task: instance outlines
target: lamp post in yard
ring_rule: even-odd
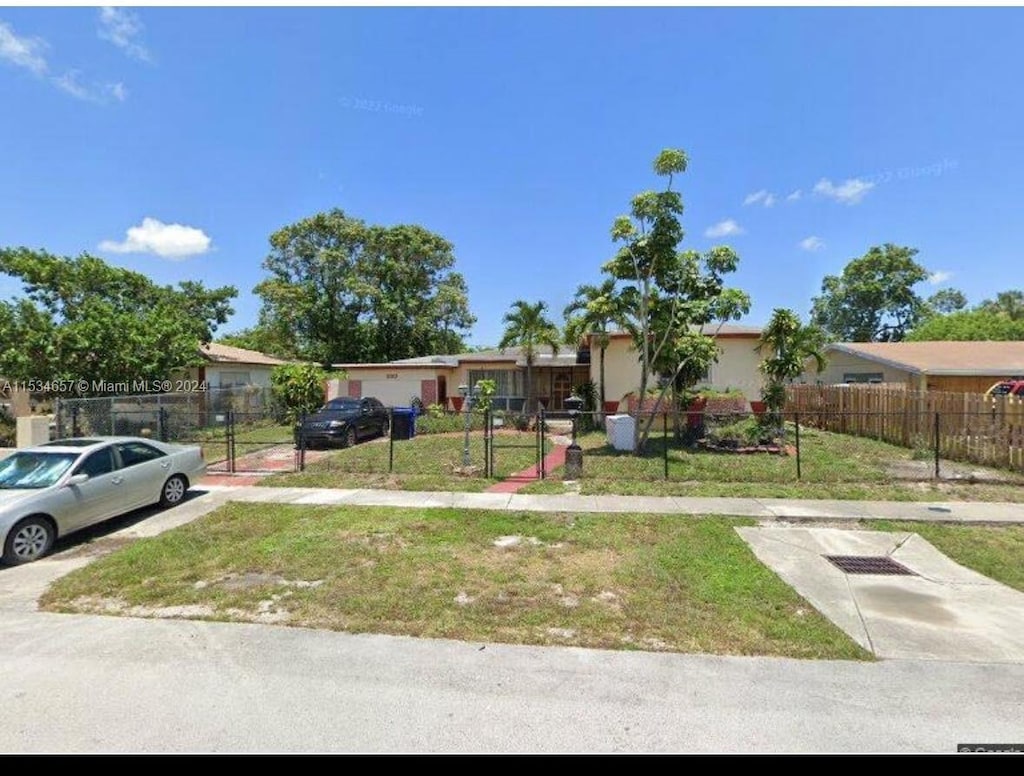
[[[471,413],[474,407],[475,401],[479,394],[479,386],[475,384],[471,392],[468,385],[463,384],[458,387],[459,392],[464,400],[463,404],[464,420],[464,440],[462,462],[463,469],[467,469],[471,466],[470,457],[470,445]]]
[[[564,403],[570,417],[572,425],[572,441],[566,452],[565,465],[565,471],[566,479],[571,480],[579,479],[582,474],[583,462],[582,450],[577,441],[577,424],[581,409],[584,403],[582,398],[573,395],[565,399]]]

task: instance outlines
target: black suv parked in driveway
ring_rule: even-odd
[[[389,428],[389,413],[380,401],[371,397],[360,398],[343,398],[330,399],[318,412],[306,417],[296,428],[296,445],[302,440],[307,448],[323,445],[340,444],[350,448],[359,440],[369,437],[387,435]]]

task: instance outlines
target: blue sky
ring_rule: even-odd
[[[469,341],[491,345],[500,338],[502,316],[515,298],[545,299],[557,317],[579,283],[599,280],[599,267],[613,252],[608,229],[634,193],[658,184],[649,167],[660,148],[683,147],[692,161],[682,180],[688,248],[728,242],[742,257],[734,282],[753,296],[750,323],[763,323],[777,305],[806,311],[823,278],[882,241],[911,245],[938,282],[921,292],[952,285],[965,291],[972,303],[1021,283],[1021,181],[1024,170],[1024,106],[1018,81],[1024,70],[1024,11],[1017,9],[304,9],[4,9],[0,18],[0,245],[27,245],[70,256],[86,250],[167,283],[189,278],[239,287],[236,315],[222,333],[252,324],[260,306],[250,289],[261,279],[268,235],[285,224],[333,206],[373,223],[418,223],[452,240],[478,322]],[[0,283],[4,297],[18,290],[9,279]]]

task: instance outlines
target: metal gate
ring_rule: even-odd
[[[485,417],[485,477],[502,479],[531,470],[536,478],[544,479],[546,475],[544,457],[545,414],[543,410],[535,414],[519,414],[500,416],[488,410]],[[532,467],[521,459],[516,462],[506,463],[513,456],[503,456],[501,451],[533,450]]]

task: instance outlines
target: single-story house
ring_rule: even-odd
[[[373,396],[389,406],[408,406],[415,398],[427,405],[438,403],[451,408],[450,397],[459,396],[458,385],[473,385],[481,379],[493,379],[497,386],[494,407],[514,411],[521,410],[526,400],[526,361],[520,347],[510,347],[463,354],[427,356],[373,364],[347,363],[333,366],[346,372],[346,378],[328,380],[327,398],[339,396]],[[590,379],[600,385],[600,354],[594,337],[577,348],[560,348],[556,354],[546,347],[539,348],[532,370],[531,398],[540,399],[550,410],[560,411],[575,386]],[[739,389],[749,399],[759,398],[762,383],[758,368],[761,358],[757,350],[761,328],[725,324],[705,327],[705,332],[719,343],[721,355],[701,385],[706,387]],[[619,401],[639,387],[640,365],[630,334],[612,333],[605,357],[606,400]],[[657,385],[657,377],[652,377],[651,386]]]
[[[923,341],[890,343],[834,343],[826,346],[827,367],[820,375],[810,371],[804,374],[804,382],[827,384],[852,383],[875,383],[900,384],[911,390],[929,390],[974,393],[984,392],[996,382],[1024,375],[1024,341]]]
[[[202,366],[190,368],[187,373],[188,379],[206,383],[210,390],[248,386],[255,386],[261,388],[269,388],[271,384],[270,375],[275,367],[289,362],[256,351],[215,343],[211,343],[201,347],[200,352],[205,362]]]

